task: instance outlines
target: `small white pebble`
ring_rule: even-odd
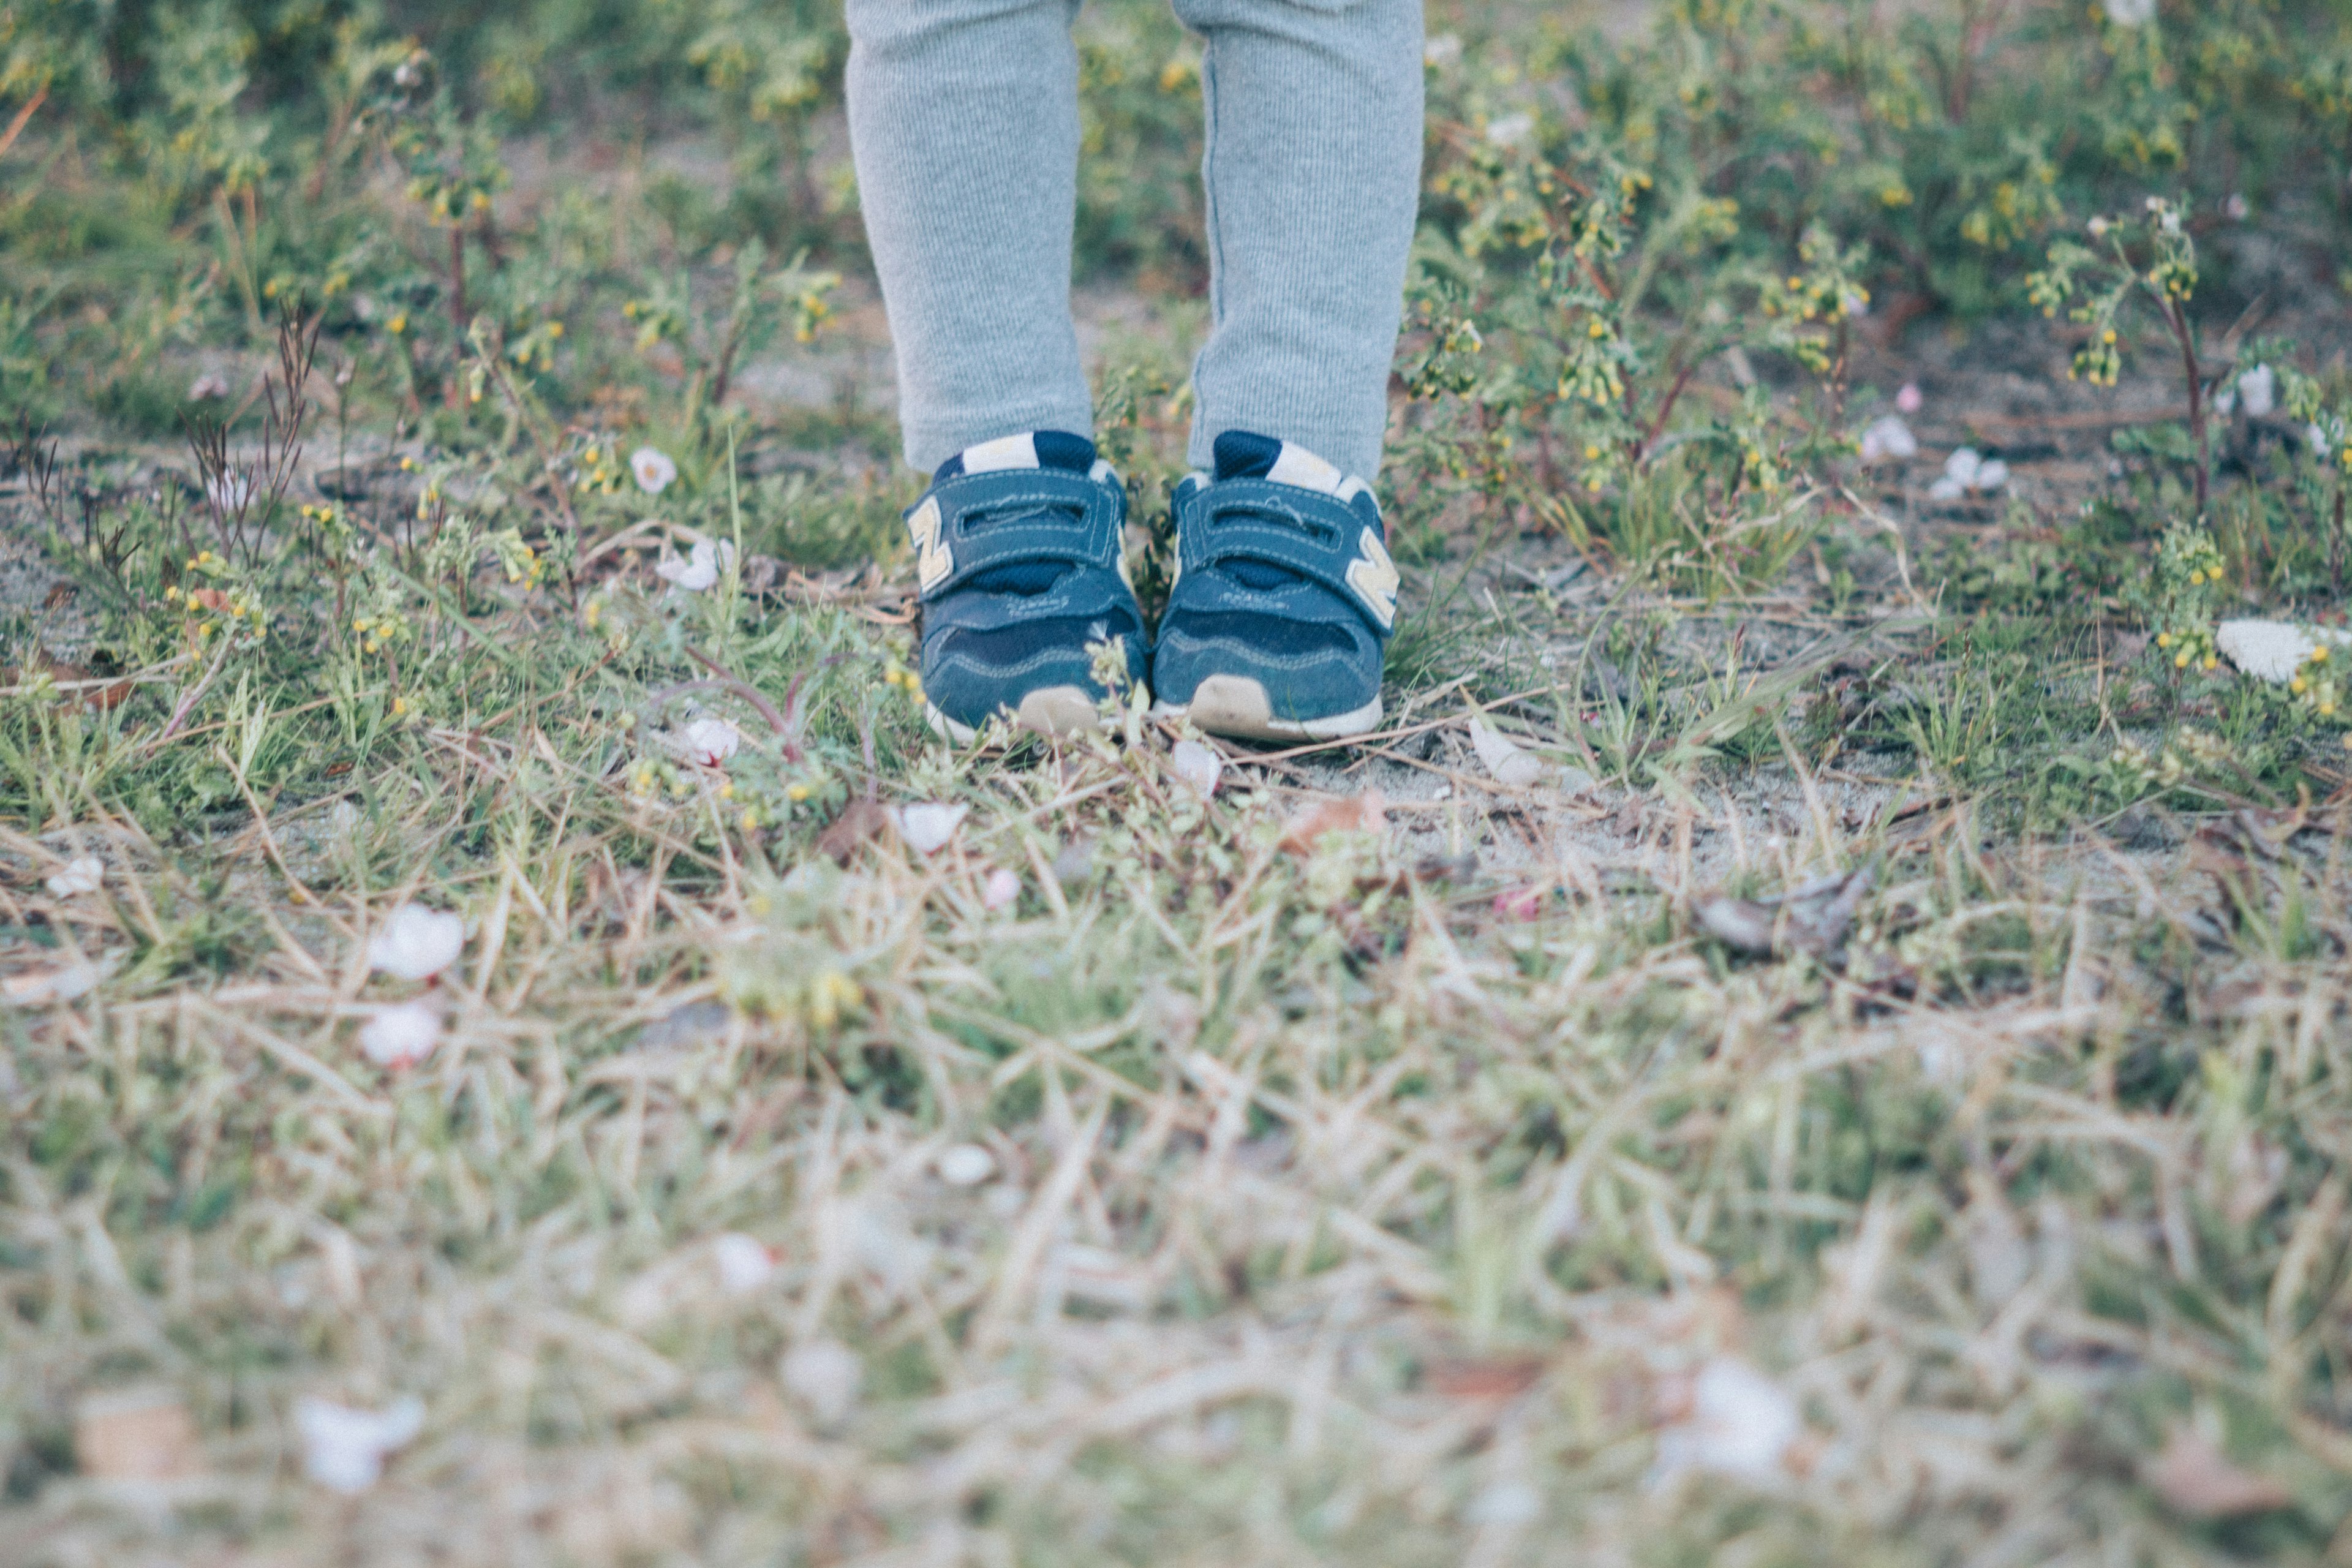
[[[941,1152],[936,1159],[935,1168],[940,1180],[950,1185],[960,1188],[976,1186],[994,1174],[997,1162],[989,1151],[978,1144],[966,1142],[952,1145]]]

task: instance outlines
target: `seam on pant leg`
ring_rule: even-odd
[[[1206,427],[1206,408],[1201,395],[1200,374],[1203,356],[1225,318],[1225,290],[1229,279],[1224,253],[1221,208],[1216,193],[1215,168],[1219,147],[1219,94],[1216,82],[1219,62],[1216,40],[1204,40],[1201,74],[1203,110],[1203,155],[1201,173],[1205,233],[1211,262],[1209,335],[1194,356],[1192,374],[1193,429],[1188,443],[1188,461],[1204,465],[1209,446],[1218,433]]]

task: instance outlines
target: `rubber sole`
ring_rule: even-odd
[[[1158,703],[1152,710],[1155,717],[1187,718],[1201,731],[1228,737],[1286,742],[1343,740],[1370,732],[1381,724],[1384,710],[1377,694],[1370,703],[1348,712],[1308,720],[1276,719],[1262,683],[1245,677],[1216,675],[1202,679],[1188,704]]]
[[[1050,737],[1102,729],[1102,718],[1095,701],[1082,688],[1065,685],[1029,691],[1013,716],[1015,727]],[[969,746],[976,741],[980,730],[949,718],[936,707],[927,704],[927,718],[932,730],[957,746]]]

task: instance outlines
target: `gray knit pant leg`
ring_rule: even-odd
[[[903,444],[907,461],[927,472],[972,444],[1043,428],[1090,435],[1093,410],[1069,308],[1079,130],[1076,54],[1070,32],[1078,0],[848,0],[847,110],[861,205],[895,344]]]
[[[1423,80],[1420,0],[1177,0],[1178,14],[1203,36],[1213,331],[1196,363],[1192,461],[1205,466],[1215,435],[1236,427],[1296,442],[1360,476],[1376,473],[1419,181]],[[979,440],[1042,427],[1090,432],[1090,406],[1067,310],[1078,124],[1069,0],[849,0],[848,108],[862,205],[897,347],[907,458],[925,469]]]
[[[1300,444],[1349,473],[1369,479],[1378,472],[1387,415],[1387,384],[1401,321],[1403,281],[1417,210],[1424,130],[1422,0],[1175,0],[1181,19],[1204,36],[1205,179],[1213,331],[1194,364],[1195,415],[1189,458],[1206,468],[1215,436],[1236,427]]]

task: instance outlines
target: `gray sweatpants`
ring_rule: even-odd
[[[1416,214],[1423,136],[1422,0],[1174,0],[1179,17],[1204,37],[1205,179],[1213,327],[1195,363],[1191,461],[1205,468],[1214,437],[1234,427],[1297,443],[1366,479],[1378,470],[1406,261]],[[981,440],[1044,428],[1091,434],[1091,403],[1068,308],[1079,124],[1074,0],[848,0],[847,104],[861,202],[895,342],[906,458],[925,470]]]

